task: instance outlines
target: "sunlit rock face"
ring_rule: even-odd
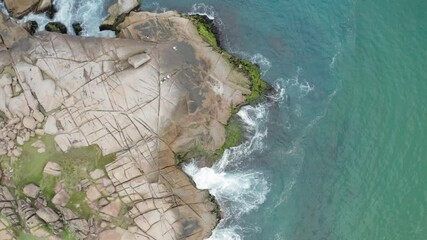
[[[12,66],[16,75],[15,79],[22,90],[9,96],[3,91],[13,83],[5,83],[0,90],[0,106],[8,118],[20,121],[26,117],[34,117],[34,112],[39,111],[46,113],[46,120],[42,119],[44,132],[54,135],[56,144],[65,152],[72,148],[97,144],[104,154],[116,153],[117,159],[106,167],[107,175],[90,187],[90,201],[98,201],[98,193],[117,196],[120,202],[114,201],[103,210],[113,214],[122,203],[129,206],[128,216],[134,221],[132,231],[119,228],[111,230],[100,230],[100,239],[137,239],[201,239],[209,236],[216,223],[215,204],[210,201],[208,192],[196,189],[188,177],[175,164],[174,154],[195,145],[211,150],[219,148],[225,141],[224,126],[231,114],[231,109],[245,101],[245,95],[250,92],[248,79],[229,64],[224,58],[201,39],[192,23],[174,12],[159,13],[130,13],[120,27],[122,29],[117,39],[88,38],[44,32],[31,36],[23,34],[5,47],[0,53],[6,60],[1,61],[0,70]]]

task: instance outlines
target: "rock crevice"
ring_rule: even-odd
[[[59,189],[52,201],[56,205],[57,213],[46,207],[35,210],[32,205],[22,199],[18,201],[20,212],[30,212],[34,222],[52,224],[61,216],[69,221],[80,238],[85,238],[96,231],[101,239],[200,239],[208,237],[217,223],[216,206],[211,200],[208,192],[196,189],[191,180],[175,163],[175,153],[185,151],[193,146],[215,150],[223,145],[225,137],[224,125],[231,115],[231,110],[246,101],[245,97],[250,91],[248,78],[234,67],[199,36],[196,27],[187,19],[174,12],[158,13],[132,12],[120,25],[121,32],[118,39],[86,38],[45,32],[22,36],[20,41],[11,41],[0,53],[5,58],[0,61],[0,109],[9,120],[5,123],[0,123],[0,134],[7,135],[7,141],[0,140],[0,155],[5,154],[18,158],[20,150],[15,141],[23,143],[37,134],[50,134],[61,151],[66,152],[74,148],[97,145],[104,155],[115,154],[117,160],[105,166],[106,175],[100,170],[90,173],[92,180],[79,184],[85,192],[88,204],[95,207],[100,214],[102,221],[111,221],[121,213],[123,206],[129,207],[126,215],[131,221],[127,229],[104,224],[93,230],[91,224],[65,207],[69,199],[66,191]],[[52,163],[44,169],[46,175],[61,176],[61,168]],[[35,188],[27,189],[33,199],[37,196]],[[4,40],[2,29],[5,23],[0,23],[0,34]]]

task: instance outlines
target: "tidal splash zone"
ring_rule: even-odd
[[[223,218],[213,233],[210,239],[241,239],[236,231],[244,231],[244,226],[239,226],[238,221],[241,216],[255,209],[264,202],[270,187],[267,180],[262,173],[254,170],[250,170],[248,156],[255,151],[263,151],[263,140],[267,134],[267,130],[263,124],[266,120],[268,116],[268,104],[262,104],[255,107],[249,106],[243,107],[237,114],[241,119],[245,126],[249,138],[241,145],[226,150],[220,160],[211,167],[198,168],[195,160],[183,166],[184,172],[191,176],[199,189],[207,189],[217,200],[223,213]]]
[[[196,164],[197,159],[183,165],[183,169],[196,183],[197,188],[207,190],[213,195],[220,206],[223,217],[210,238],[214,240],[218,239],[241,239],[240,233],[245,231],[245,226],[239,225],[239,218],[255,209],[264,202],[270,189],[269,182],[262,172],[254,170],[248,160],[250,155],[255,152],[262,152],[264,148],[263,139],[267,136],[268,130],[266,126],[269,107],[277,102],[282,101],[285,93],[284,89],[277,86],[275,95],[269,97],[269,101],[253,106],[245,106],[240,109],[237,114],[245,128],[246,134],[246,140],[238,146],[226,149],[221,159],[211,167],[198,168]],[[72,29],[72,23],[79,22],[83,29],[81,36],[115,37],[115,33],[111,31],[99,31],[99,26],[107,16],[107,8],[110,3],[106,0],[101,5],[99,0],[55,0],[55,5],[57,12],[51,20],[44,13],[40,14],[30,13],[18,22],[36,21],[38,25],[37,31],[43,31],[46,24],[53,21],[62,22],[68,29]],[[188,15],[202,15],[215,22],[220,31],[222,24],[222,20],[216,17],[213,8],[204,4],[194,4]],[[270,62],[260,54],[250,55],[244,52],[229,52],[242,57],[259,66],[263,74],[269,70],[271,66]],[[163,12],[168,9],[156,8],[156,12]],[[4,8],[0,2],[0,10],[6,13]],[[69,34],[74,34],[70,30]]]

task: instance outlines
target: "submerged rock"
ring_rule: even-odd
[[[59,22],[50,22],[45,26],[45,30],[51,32],[55,32],[65,34],[67,33],[67,29],[65,25]]]

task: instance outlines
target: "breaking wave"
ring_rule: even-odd
[[[270,190],[270,185],[268,179],[262,172],[252,168],[250,155],[256,151],[261,152],[265,146],[263,140],[268,134],[266,123],[268,116],[268,109],[275,100],[282,101],[284,92],[284,89],[277,89],[277,94],[271,98],[273,101],[255,106],[245,106],[237,113],[246,128],[247,133],[249,137],[245,142],[238,146],[226,150],[220,160],[211,167],[198,168],[195,161],[189,163],[183,166],[183,170],[193,179],[198,189],[207,189],[216,199],[220,205],[223,212],[224,216],[210,238],[212,240],[238,240],[242,238],[239,234],[249,230],[237,224],[239,218],[243,215],[258,208],[266,199],[267,195]]]
[[[102,3],[98,0],[55,0],[53,3],[57,11],[52,20],[48,18],[45,13],[38,14],[30,13],[18,22],[36,21],[38,24],[38,31],[43,31],[46,24],[50,22],[61,22],[68,28],[68,34],[74,34],[72,26],[73,23],[80,23],[83,29],[81,35],[86,36],[91,36],[114,37],[115,33],[112,31],[100,31],[99,26],[107,16],[108,1],[101,1]]]

